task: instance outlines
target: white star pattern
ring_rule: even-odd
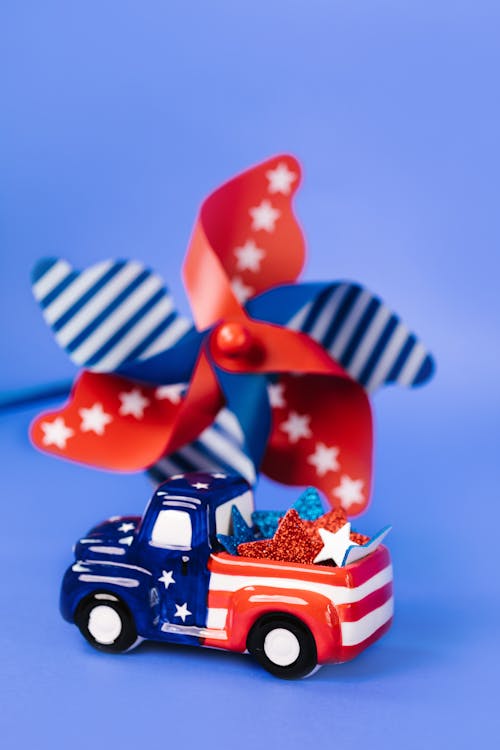
[[[325,529],[317,529],[323,542],[323,548],[315,558],[313,562],[316,563],[332,559],[338,567],[342,566],[347,552],[350,547],[358,545],[350,540],[351,524],[348,522],[341,527],[337,532],[331,532]]]
[[[95,403],[92,407],[79,409],[79,414],[82,420],[80,428],[83,432],[93,431],[97,435],[104,435],[106,425],[113,421],[111,415],[105,412],[101,403]]]
[[[322,477],[329,471],[337,471],[340,469],[340,465],[338,461],[339,448],[335,447],[329,447],[320,442],[316,443],[315,452],[307,457],[308,464],[315,466],[317,475]]]
[[[300,415],[293,410],[288,416],[287,420],[280,425],[281,430],[287,433],[290,442],[295,443],[302,438],[308,438],[312,435],[309,423],[311,418],[309,415]]]
[[[136,528],[134,523],[130,523],[124,522],[118,527],[118,531],[125,533],[132,531]]]
[[[118,394],[121,404],[119,411],[121,416],[131,415],[138,419],[142,419],[144,415],[144,409],[150,404],[150,400],[143,395],[139,389],[136,388],[129,392],[123,392]]]
[[[158,387],[155,391],[155,395],[156,399],[161,400],[167,399],[173,404],[177,404],[181,401],[183,393],[186,387],[184,384],[174,384],[170,385],[163,385]]]
[[[209,484],[207,483],[197,482],[191,485],[191,486],[196,489],[200,490],[201,489],[207,489],[209,488]]]
[[[235,276],[231,281],[231,287],[233,292],[240,303],[245,303],[254,293],[254,289],[244,283],[240,276]]]
[[[60,449],[65,449],[67,440],[74,435],[74,430],[68,427],[62,417],[58,417],[52,422],[41,422],[41,428],[44,433],[44,437],[42,439],[43,444],[47,446],[54,445]]]
[[[185,604],[179,605],[175,604],[176,608],[176,611],[174,615],[176,617],[180,617],[184,623],[186,619],[186,617],[192,614],[188,609],[187,606],[187,602],[183,603]]]
[[[342,475],[340,485],[333,490],[333,494],[340,499],[342,507],[348,511],[352,504],[363,502],[364,498],[362,489],[364,483],[362,479],[354,480],[346,475]]]
[[[268,189],[270,193],[281,193],[285,195],[289,195],[291,191],[291,185],[297,178],[297,174],[288,169],[287,165],[284,163],[279,163],[275,169],[266,172],[266,176],[269,182]]]
[[[162,582],[166,588],[164,589],[168,589],[170,584],[175,583],[175,579],[173,577],[173,571],[168,571],[162,570],[162,576],[158,578],[158,581]]]
[[[263,200],[258,206],[250,208],[249,212],[252,218],[252,228],[254,231],[263,230],[269,232],[273,232],[275,228],[275,224],[281,214],[279,210],[274,208],[269,200]]]
[[[268,384],[268,392],[269,400],[271,407],[276,408],[282,408],[286,406],[286,402],[284,396],[284,383],[276,383],[274,384]]]
[[[234,253],[237,258],[237,268],[241,271],[248,270],[254,272],[258,272],[260,269],[260,265],[262,260],[266,254],[265,250],[259,248],[253,240],[249,238],[243,246],[237,247],[234,249]]]

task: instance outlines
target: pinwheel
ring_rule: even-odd
[[[372,421],[368,393],[389,382],[417,386],[430,378],[434,362],[419,340],[381,300],[358,284],[349,282],[297,283],[305,258],[304,238],[292,211],[292,201],[300,182],[300,166],[293,157],[281,155],[243,173],[216,190],[202,204],[185,259],[184,278],[193,313],[194,325],[178,314],[161,279],[136,261],[106,261],[79,272],[62,259],[42,259],[33,271],[33,293],[58,342],[83,372],[76,379],[67,405],[36,418],[31,431],[34,444],[48,453],[109,470],[132,471],[147,469],[156,479],[191,470],[236,471],[254,483],[260,470],[280,483],[319,486],[333,506],[341,506],[352,516],[362,511],[369,500],[372,468]]]

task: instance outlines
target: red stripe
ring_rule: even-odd
[[[393,590],[392,581],[379,589],[378,589],[362,599],[356,602],[348,604],[338,605],[336,607],[340,620],[344,622],[355,622],[371,612],[381,606],[391,598]]]

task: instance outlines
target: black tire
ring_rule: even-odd
[[[139,640],[134,620],[126,604],[116,595],[106,592],[97,592],[85,598],[79,605],[75,614],[75,623],[86,640],[95,648],[101,651],[112,653],[121,653],[127,651]]]
[[[283,613],[274,613],[262,616],[253,626],[247,638],[247,649],[267,671],[274,675],[283,679],[295,679],[305,677],[317,668],[317,651],[314,637],[306,625],[297,618]]]

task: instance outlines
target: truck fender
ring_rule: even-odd
[[[261,616],[275,613],[291,615],[302,621],[309,629],[315,639],[319,663],[333,660],[341,647],[341,639],[339,619],[334,604],[326,597],[318,593],[299,589],[290,589],[278,593],[275,588],[269,588],[262,586],[249,586],[234,593],[231,600],[226,627],[229,633],[230,650],[243,651],[247,648],[247,637],[253,625]]]

